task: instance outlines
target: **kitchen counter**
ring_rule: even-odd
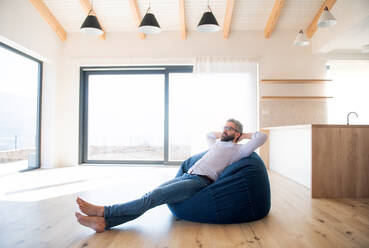
[[[311,124],[309,125],[301,125],[264,128],[262,131],[269,134],[268,142],[261,148],[260,153],[269,168],[311,189],[311,194],[313,198],[358,198],[369,197],[369,125],[328,125],[324,124],[320,125]]]

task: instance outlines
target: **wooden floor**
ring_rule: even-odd
[[[91,230],[79,225],[74,218],[74,212],[78,209],[74,201],[77,195],[98,204],[111,204],[134,199],[164,181],[174,176],[178,168],[126,167],[90,167],[66,168],[34,171],[10,176],[0,177],[0,212],[1,216],[0,248],[11,247],[110,247],[197,247],[201,248],[212,247],[312,247],[369,247],[369,199],[343,199],[339,200],[329,199],[311,199],[309,190],[269,170],[272,192],[272,207],[268,216],[261,220],[249,223],[229,225],[200,224],[175,219],[170,213],[166,206],[161,206],[149,211],[139,218],[107,232],[96,234]]]

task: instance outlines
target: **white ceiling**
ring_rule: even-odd
[[[318,44],[316,51],[327,52],[339,49],[355,49],[359,51],[364,45],[369,44],[369,0],[338,0],[331,11],[338,20],[338,25],[332,28],[317,31],[313,38],[313,43]],[[256,30],[263,31],[276,0],[235,0],[231,26],[231,31],[250,30]],[[102,25],[107,32],[117,32],[138,31],[128,0],[93,0],[93,6]],[[306,29],[316,15],[324,0],[286,0],[274,30],[295,30]],[[78,32],[81,25],[87,16],[78,0],[44,0],[44,2],[67,32]],[[179,8],[179,0],[151,0],[151,10],[155,15],[163,31],[180,31]],[[207,0],[185,0],[186,30],[195,30],[198,23],[207,5]],[[220,25],[223,26],[227,0],[210,0],[210,5]],[[137,0],[141,16],[143,17],[149,5],[149,0]]]
[[[365,45],[369,45],[369,16],[354,26],[348,28],[343,32],[338,35],[336,35],[334,40],[325,45],[321,50],[321,52],[329,52],[343,50],[351,50],[352,53],[354,49],[355,50],[361,50]]]
[[[275,0],[236,0],[232,20],[231,30],[264,30],[269,16],[272,10]],[[135,31],[137,26],[134,21],[128,0],[93,0],[94,9],[98,16],[103,26],[107,32],[128,31]],[[318,11],[323,1],[321,0],[286,0],[275,29],[293,29],[298,30],[308,26]],[[67,32],[78,32],[80,27],[86,16],[78,0],[44,0],[45,3]],[[180,30],[179,17],[179,7],[178,0],[151,0],[151,9],[163,30],[168,31]],[[185,0],[186,24],[187,30],[195,30],[198,23],[207,5],[207,0]],[[227,0],[210,0],[210,5],[220,25],[223,26]],[[137,0],[140,12],[142,18],[148,6],[148,0]]]

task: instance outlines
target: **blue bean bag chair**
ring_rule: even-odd
[[[173,204],[168,204],[169,210],[178,218],[190,221],[205,223],[224,224],[239,223],[253,221],[265,217],[269,212],[271,205],[270,185],[268,175],[264,164],[260,157],[254,152],[250,156],[233,163],[226,168],[215,182],[195,194],[191,197],[181,202]],[[204,155],[207,151],[195,155],[183,162],[176,176],[177,177],[188,171],[189,168]]]

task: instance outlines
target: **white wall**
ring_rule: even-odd
[[[228,40],[223,39],[221,32],[214,34],[200,34],[196,32],[190,32],[186,40],[181,40],[179,32],[164,32],[157,35],[147,36],[146,40],[141,40],[137,33],[108,33],[105,40],[101,40],[96,37],[87,36],[77,33],[70,34],[64,47],[63,53],[65,60],[78,59],[81,61],[93,58],[104,61],[119,60],[128,63],[144,63],[149,62],[153,59],[158,63],[168,61],[191,61],[196,56],[240,56],[255,57],[259,58],[260,65],[261,78],[276,77],[290,78],[299,77],[310,77],[314,76],[318,78],[325,76],[325,56],[311,53],[311,47],[296,47],[291,45],[296,37],[296,30],[286,31],[280,31],[276,30],[270,39],[264,39],[262,31],[244,31],[232,32]]]
[[[61,42],[55,33],[41,17],[29,1],[21,0],[0,0],[0,41],[19,50],[44,61],[42,96],[42,120],[41,153],[42,151],[41,162],[43,168],[54,167],[56,163],[55,156],[55,144],[58,140],[55,140],[55,123],[56,93],[58,88],[59,70],[59,61]]]

